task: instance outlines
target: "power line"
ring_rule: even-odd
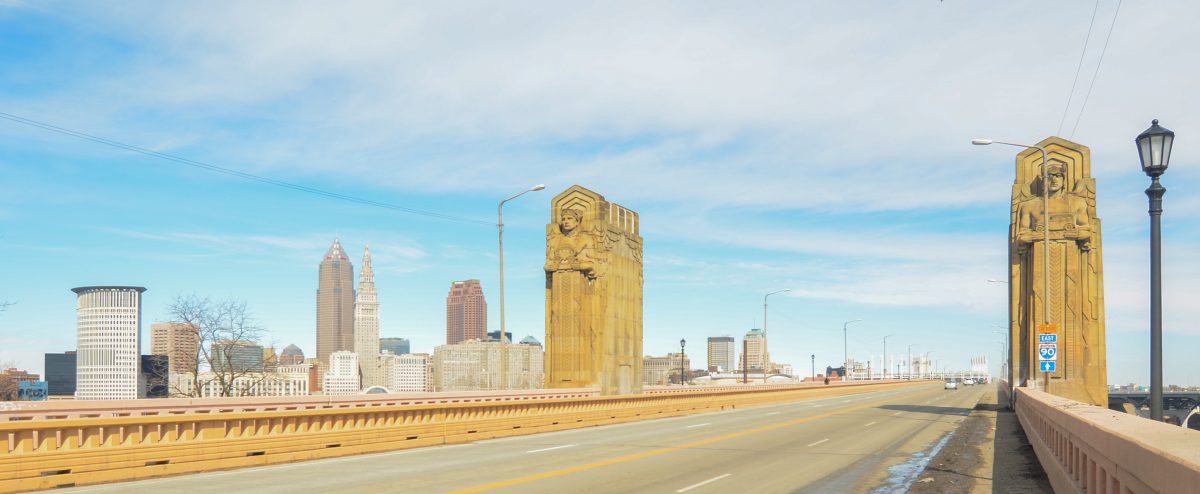
[[[1119,15],[1119,11],[1123,0],[1119,0],[1107,35],[1088,90],[1086,94],[1078,116],[1071,133],[1070,138],[1073,138],[1075,132],[1082,118],[1102,64],[1115,24]]]
[[[1094,26],[1094,22],[1099,8],[1100,0],[1096,0],[1092,16],[1089,27],[1081,53],[1072,85],[1062,118],[1060,120],[1060,125],[1056,134],[1061,134],[1063,126],[1065,122],[1082,67],[1088,45],[1090,41],[1090,36]]]
[[[0,111],[0,118],[49,131],[153,157],[218,173],[338,200],[450,221],[493,226],[492,222],[423,210],[356,197],[297,184],[239,171],[173,155],[159,152],[65,128]]]

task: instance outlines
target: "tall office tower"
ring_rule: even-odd
[[[410,343],[406,338],[390,337],[388,338],[380,338],[379,343],[379,348],[381,352],[386,350],[396,355],[402,355],[410,353]]]
[[[708,346],[708,358],[707,362],[709,371],[731,372],[737,369],[735,339],[729,336],[721,336],[707,338]]]
[[[139,398],[140,352],[141,295],[146,289],[142,287],[114,286],[92,286],[71,289],[77,296],[77,337],[76,398],[82,400],[100,400],[135,399]]]
[[[361,266],[357,296],[354,308],[354,330],[355,340],[354,351],[358,356],[362,388],[384,384],[379,376],[380,372],[378,358],[380,352],[379,339],[380,313],[370,255],[368,247],[364,247],[363,261]]]
[[[767,358],[765,337],[761,329],[756,328],[750,330],[744,337],[746,347],[744,351],[745,357],[744,362],[749,371],[763,371],[768,361]],[[739,361],[739,369],[743,362]]]
[[[331,354],[329,370],[325,373],[323,389],[326,395],[348,395],[357,394],[360,389],[358,359],[355,353],[347,351],[339,351]]]
[[[448,345],[472,339],[483,340],[487,332],[487,307],[480,281],[476,279],[453,282],[447,298],[446,315],[446,340]]]
[[[210,368],[214,372],[219,372],[229,374],[239,374],[251,372],[264,372],[264,350],[262,346],[250,341],[239,341],[221,340],[212,343],[209,350]]]
[[[196,364],[199,352],[199,336],[195,326],[177,322],[151,324],[151,355],[164,355],[168,357],[169,373],[198,372]]]
[[[319,287],[317,291],[317,358],[321,361],[321,368],[328,368],[330,355],[337,351],[354,351],[354,310],[353,267],[339,242],[336,238],[320,265],[319,272]]]

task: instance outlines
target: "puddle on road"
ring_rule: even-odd
[[[882,494],[903,493],[907,492],[910,486],[924,470],[930,460],[936,456],[954,434],[953,430],[939,440],[930,451],[916,453],[907,461],[888,468],[888,479],[884,485],[871,491],[871,494]]]

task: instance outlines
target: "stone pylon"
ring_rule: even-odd
[[[642,291],[643,283],[642,244],[637,213],[605,200],[603,196],[576,184],[552,199],[552,222],[547,226],[546,287],[546,353],[545,358],[546,388],[599,387],[603,394],[632,394],[642,392]]]

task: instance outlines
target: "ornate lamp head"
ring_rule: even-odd
[[[1136,141],[1143,171],[1152,178],[1162,175],[1167,170],[1174,137],[1174,132],[1158,125],[1158,120],[1154,119],[1150,128],[1138,135]]]

